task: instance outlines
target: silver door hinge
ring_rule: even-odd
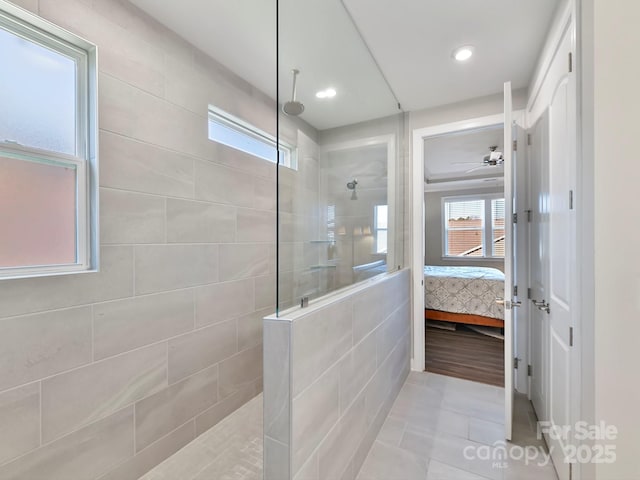
[[[527,376],[532,376],[532,365],[527,365]]]
[[[306,296],[301,298],[300,305],[301,308],[307,308],[309,305],[309,297]]]
[[[529,134],[527,134],[527,145],[530,146],[532,145],[532,136],[529,132]]]
[[[513,290],[513,296],[516,297],[518,296],[518,286],[516,285],[514,285]]]
[[[527,299],[532,299],[532,290],[533,289],[529,288],[527,290]]]
[[[569,346],[573,346],[574,342],[574,338],[573,327],[570,327],[569,338]]]
[[[573,190],[570,190],[569,195],[569,209],[572,210],[573,210],[574,206],[574,195]]]
[[[517,223],[518,219],[518,217],[517,213],[514,213],[513,216],[513,223]]]
[[[513,151],[517,151],[517,147],[518,143],[517,140],[513,140]]]
[[[572,52],[569,52],[568,58],[569,68],[569,73],[572,73],[573,71],[573,57]]]
[[[518,357],[514,357],[514,369],[518,369],[519,362],[519,358]]]
[[[527,210],[525,211],[527,215],[527,222],[531,222],[532,220],[532,210]]]

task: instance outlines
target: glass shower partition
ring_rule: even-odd
[[[328,294],[386,272],[399,269],[404,263],[402,232],[404,228],[404,188],[407,172],[402,144],[405,134],[404,115],[396,98],[350,15],[347,1],[280,0],[278,18],[279,36],[278,61],[279,95],[278,142],[293,160],[278,164],[277,312],[304,305]]]

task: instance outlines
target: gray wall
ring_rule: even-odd
[[[99,45],[101,264],[100,273],[4,281],[0,285],[0,478],[41,479],[136,478],[260,392],[262,387],[262,318],[275,310],[275,165],[211,143],[207,138],[207,106],[210,102],[268,131],[274,131],[275,109],[272,101],[122,0],[20,0],[20,4]]]
[[[297,310],[295,317],[265,318],[265,480],[341,479],[354,480],[409,371],[410,337],[409,270],[405,270],[379,278],[353,289],[328,303],[304,310]]]
[[[504,272],[504,260],[478,259],[471,260],[467,263],[456,260],[443,259],[443,230],[442,207],[442,198],[450,196],[503,193],[503,188],[480,188],[463,190],[430,192],[425,193],[425,265],[432,265],[455,266],[480,266],[497,268]]]

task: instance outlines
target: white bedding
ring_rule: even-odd
[[[504,319],[503,306],[495,304],[496,297],[504,297],[504,274],[499,270],[493,268],[479,267],[458,267],[424,266],[425,286],[425,308],[455,313],[463,313],[480,315],[493,318]]]

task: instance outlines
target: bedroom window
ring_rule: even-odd
[[[274,163],[278,163],[289,168],[297,169],[297,161],[295,148],[282,142],[278,143],[275,137],[236,117],[215,107],[209,106],[209,123],[208,127],[209,139],[216,142]]]
[[[378,254],[383,254],[387,253],[388,243],[388,205],[376,205],[374,208],[374,251]]]
[[[505,226],[505,210],[504,199],[493,196],[484,196],[482,197],[469,197],[443,198],[443,205],[444,257],[481,258],[504,258]]]
[[[0,80],[0,104],[4,107],[0,119],[0,223],[3,227],[0,233],[0,278],[15,278],[74,273],[97,269],[97,217],[96,92],[96,47],[88,42],[4,1],[0,1],[0,63],[4,68]]]

